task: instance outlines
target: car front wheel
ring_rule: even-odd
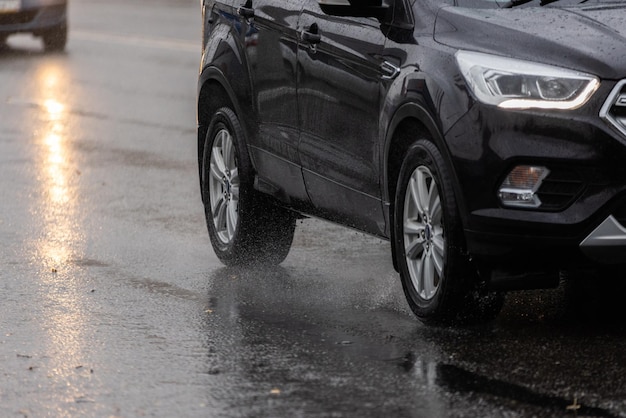
[[[269,198],[253,189],[253,170],[245,146],[243,130],[235,113],[227,106],[216,111],[211,120],[205,141],[202,161],[201,182],[206,221],[212,245],[217,256],[225,265],[268,264],[279,264],[286,258],[291,246],[295,228],[295,216],[290,212],[270,202]]]
[[[409,149],[401,167],[395,200],[394,229],[397,262],[406,298],[413,312],[425,323],[439,324],[476,322],[494,318],[502,307],[503,295],[481,289],[479,277],[464,250],[464,238],[450,176],[442,156],[436,146],[428,140],[420,140]]]

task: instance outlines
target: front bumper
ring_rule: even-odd
[[[38,35],[48,30],[67,24],[67,3],[52,4],[43,6],[37,6],[24,0],[19,10],[10,12],[6,12],[0,13],[0,35],[10,35],[16,33],[31,33]]]
[[[531,269],[552,266],[559,268],[586,265],[626,263],[626,136],[600,118],[600,110],[616,83],[605,82],[592,101],[577,111],[559,112],[506,111],[494,107],[477,104],[445,135],[458,184],[459,208],[464,225],[468,251],[471,255],[497,264]],[[549,168],[551,173],[537,192],[543,203],[539,210],[505,208],[498,199],[498,190],[504,178],[512,168],[521,164],[539,165]]]
[[[576,267],[618,264],[626,264],[626,195],[623,191],[618,197],[604,204],[601,197],[580,201],[564,212],[538,214],[525,211],[518,211],[521,216],[515,217],[512,210],[500,209],[479,211],[471,215],[474,229],[466,229],[466,238],[469,252],[475,256],[487,260],[493,265],[534,270],[546,267],[562,269]]]
[[[611,215],[588,236],[581,242],[580,247],[583,252],[591,259],[606,263],[613,263],[621,261],[626,261],[626,228],[612,215]]]

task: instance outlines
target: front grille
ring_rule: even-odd
[[[584,187],[584,183],[580,178],[577,173],[569,170],[555,168],[551,168],[551,172],[543,181],[537,193],[538,196],[542,203],[540,209],[544,210],[553,211],[562,210],[571,204],[582,191]]]
[[[622,80],[614,88],[600,111],[600,117],[610,125],[617,129],[623,136],[626,136],[626,80]]]
[[[10,25],[23,24],[31,22],[35,17],[38,11],[25,11],[13,13],[4,14],[0,14],[0,25]]]

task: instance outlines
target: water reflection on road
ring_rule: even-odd
[[[50,359],[45,384],[55,388],[56,394],[60,401],[73,404],[83,396],[86,385],[74,382],[79,375],[76,370],[84,364],[85,356],[87,323],[91,315],[86,309],[82,287],[77,285],[77,278],[72,266],[73,261],[81,259],[85,240],[82,224],[83,211],[80,207],[78,184],[80,173],[72,143],[68,108],[72,105],[65,100],[72,89],[70,77],[62,59],[32,63],[35,76],[34,88],[37,93],[32,97],[34,117],[31,126],[35,146],[33,147],[36,176],[40,189],[32,201],[32,213],[34,224],[40,225],[41,231],[34,244],[32,261],[39,272],[39,298],[43,301],[43,316],[41,326],[48,337],[44,342],[46,356]],[[59,416],[71,414],[68,410],[54,412]]]
[[[40,205],[44,222],[44,237],[40,243],[38,254],[46,268],[50,270],[57,269],[64,263],[71,259],[73,253],[80,250],[76,247],[82,240],[78,220],[76,181],[77,169],[72,166],[72,150],[67,130],[68,120],[67,105],[63,101],[62,92],[71,88],[66,76],[62,76],[62,69],[53,65],[44,65],[39,71],[37,77],[42,97],[38,98],[40,105],[40,121],[35,132],[39,137],[42,150],[39,169],[42,201]]]
[[[619,326],[594,334],[595,324],[587,322],[568,323],[571,319],[562,310],[564,294],[561,289],[511,295],[502,316],[494,323],[466,328],[434,328],[421,326],[406,312],[388,301],[383,309],[373,300],[361,300],[362,294],[376,295],[375,283],[348,274],[351,290],[327,275],[326,270],[287,266],[270,269],[221,269],[213,273],[210,279],[212,286],[207,299],[206,329],[209,367],[217,408],[231,409],[244,416],[269,414],[282,410],[305,414],[309,411],[325,411],[369,416],[383,410],[394,416],[483,416],[486,408],[497,416],[572,416],[577,411],[582,416],[613,417],[626,406],[623,397],[626,381],[621,372],[626,364],[620,358],[621,347],[606,347],[605,340],[625,340],[624,328]],[[606,379],[600,383],[591,378],[601,370]],[[601,385],[604,402],[592,394]],[[603,352],[606,357],[594,358],[593,351]]]
[[[212,287],[207,302],[206,330],[214,406],[232,411],[241,416],[267,416],[283,410],[291,416],[305,415],[311,411],[326,411],[330,414],[370,415],[376,411],[387,410],[393,416],[447,416],[447,400],[438,389],[437,364],[439,356],[436,344],[415,339],[416,323],[409,318],[398,317],[394,312],[379,312],[362,307],[368,300],[359,300],[360,292],[350,291],[344,293],[326,282],[328,278],[316,271],[277,267],[273,268],[237,269],[225,268],[215,271],[211,278]],[[404,344],[406,336],[415,342],[410,348]]]

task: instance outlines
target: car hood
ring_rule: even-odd
[[[454,7],[444,7],[439,11],[436,22],[434,36],[436,41],[455,48],[509,56],[573,69],[593,74],[605,79],[619,79],[626,78],[626,4],[564,8],[546,7],[517,8],[491,10]]]

